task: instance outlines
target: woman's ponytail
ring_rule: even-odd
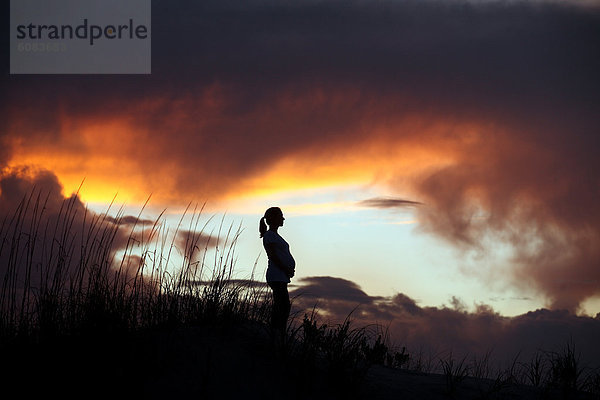
[[[260,219],[259,228],[260,238],[262,238],[266,232],[267,230],[267,226],[265,222],[265,217],[263,217]]]

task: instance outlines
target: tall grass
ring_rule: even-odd
[[[503,367],[491,365],[491,352],[486,353],[482,358],[472,357],[470,363],[465,356],[457,360],[450,354],[439,359],[446,382],[446,393],[453,394],[463,382],[469,378],[476,378],[480,397],[484,399],[506,396],[515,388],[521,386],[527,386],[535,390],[536,396],[549,399],[560,398],[592,398],[581,394],[600,396],[600,374],[598,370],[582,365],[579,359],[579,354],[574,344],[570,341],[560,351],[550,351],[538,350],[528,360],[520,361],[520,354],[516,355],[508,366]]]
[[[104,213],[95,213],[82,206],[76,195],[62,202],[54,211],[45,196],[38,191],[23,198],[16,208],[0,225],[0,266],[2,290],[0,298],[0,350],[6,358],[2,366],[13,370],[6,376],[20,377],[19,369],[39,368],[36,379],[47,377],[45,384],[52,385],[64,378],[63,367],[88,386],[95,384],[117,367],[123,377],[134,359],[138,368],[128,371],[142,381],[156,373],[143,365],[159,368],[174,356],[168,348],[186,353],[177,343],[161,343],[158,347],[152,337],[153,332],[163,332],[169,338],[182,328],[213,330],[224,327],[228,334],[245,325],[258,326],[264,338],[270,320],[271,296],[266,284],[254,281],[256,262],[249,280],[236,280],[234,270],[237,259],[236,248],[242,229],[210,218],[201,223],[203,207],[186,208],[174,229],[165,224],[165,210],[153,221],[142,219],[146,204],[136,217],[125,216],[122,208],[113,211],[113,202]],[[312,318],[297,324],[291,321],[285,348],[280,349],[283,375],[295,376],[299,391],[308,376],[314,373],[330,377],[320,385],[331,387],[331,381],[355,388],[371,363],[392,359],[381,337],[377,337],[367,328],[353,328],[349,319],[339,326],[329,327]],[[225,361],[215,359],[215,354],[228,354],[226,350],[213,349],[208,345],[198,353],[195,367],[205,376],[197,377],[207,388],[222,380],[214,377],[216,365]],[[210,222],[217,223],[217,229],[207,232]],[[197,348],[194,338],[188,348]],[[109,366],[100,371],[101,361]]]
[[[100,357],[107,347],[112,347],[110,354],[129,351],[121,341],[125,337],[141,332],[159,329],[170,331],[179,327],[239,326],[252,321],[266,330],[271,312],[270,293],[265,284],[254,281],[256,262],[249,280],[235,280],[236,248],[242,227],[226,226],[223,218],[215,231],[207,232],[211,217],[202,224],[203,207],[186,208],[174,230],[166,224],[163,212],[153,221],[142,220],[145,204],[136,218],[125,216],[121,207],[112,214],[113,202],[104,213],[94,213],[81,205],[76,195],[62,202],[56,211],[48,204],[49,195],[33,190],[0,222],[0,283],[0,350],[5,357],[12,352],[14,359],[53,360],[59,358],[65,342],[79,339],[85,344],[86,358]],[[452,395],[468,376],[491,382],[481,389],[482,398],[489,398],[515,384],[534,386],[545,392],[558,391],[567,396],[581,390],[600,395],[599,373],[581,365],[575,346],[571,343],[559,352],[539,352],[528,361],[514,360],[508,368],[495,370],[490,365],[490,353],[469,363],[466,357],[456,360],[451,356],[425,355],[422,350],[414,355],[393,349],[385,332],[378,326],[355,327],[350,317],[340,324],[330,326],[320,323],[315,310],[300,320],[291,320],[281,356],[292,381],[299,382],[298,390],[310,390],[308,382],[332,387],[348,398],[365,377],[371,364],[379,364],[398,369],[433,372],[436,357],[446,381],[447,393]],[[95,344],[108,337],[116,339],[94,349]],[[208,364],[211,360],[209,351],[208,358],[200,363]],[[214,379],[205,377],[203,383]]]
[[[204,234],[208,222],[199,228],[202,208],[186,209],[175,231],[170,233],[162,214],[149,224],[140,219],[145,204],[137,218],[125,217],[121,207],[113,218],[109,215],[113,204],[101,215],[77,206],[76,195],[64,201],[57,212],[46,215],[48,196],[32,192],[21,201],[10,217],[5,218],[0,227],[0,259],[4,273],[0,301],[0,339],[4,343],[20,337],[38,341],[57,336],[98,332],[128,332],[151,327],[213,321],[220,318],[237,318],[265,320],[264,287],[232,281],[235,258],[235,246],[241,231],[230,226],[225,232],[222,220],[217,237]],[[182,247],[176,241],[186,217],[190,221]],[[216,257],[208,267],[206,258],[210,248]]]

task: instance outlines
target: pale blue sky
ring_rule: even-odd
[[[272,196],[273,201],[263,198],[248,198],[221,204],[208,205],[200,218],[200,227],[211,215],[214,219],[208,224],[206,232],[216,234],[223,218],[224,228],[242,226],[242,231],[235,250],[236,256],[235,279],[249,279],[255,262],[258,258],[254,279],[263,280],[267,262],[258,233],[258,221],[265,209],[274,205],[281,206],[286,217],[285,225],[280,230],[281,235],[290,243],[292,252],[297,262],[297,272],[292,284],[299,282],[305,276],[332,276],[354,281],[370,296],[391,296],[400,292],[416,300],[421,307],[449,305],[453,296],[459,298],[470,311],[478,304],[487,304],[503,315],[511,316],[544,307],[545,299],[531,288],[518,288],[507,278],[510,266],[506,251],[499,245],[480,253],[463,252],[438,238],[422,230],[413,208],[396,210],[359,207],[358,201],[374,194],[373,189],[332,187]],[[180,219],[180,210],[166,210],[165,219],[172,233]],[[598,311],[598,301],[592,300],[584,303],[584,312],[593,315]],[[161,212],[150,204],[143,214],[144,218],[154,219]],[[126,207],[126,214],[138,215],[139,210],[134,207]],[[182,229],[189,229],[189,217],[185,217]],[[101,205],[90,205],[97,211],[104,210]],[[212,261],[212,253],[207,259],[209,265]]]

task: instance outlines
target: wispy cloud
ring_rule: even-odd
[[[364,207],[376,208],[387,209],[406,208],[410,207],[414,207],[422,205],[423,203],[416,201],[409,200],[397,198],[381,197],[372,198],[363,200],[358,202],[357,205]]]
[[[113,217],[108,215],[104,217],[106,220],[118,225],[141,225],[139,226],[147,225],[151,225],[155,223],[155,220],[143,219],[129,215],[118,217]]]

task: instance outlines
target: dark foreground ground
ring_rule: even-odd
[[[128,397],[150,399],[389,399],[596,399],[588,393],[569,393],[489,380],[469,378],[451,384],[444,375],[418,373],[374,365],[343,371],[332,370],[317,358],[306,357],[292,342],[282,347],[274,346],[268,331],[263,325],[247,323],[233,327],[209,327],[165,328],[147,332],[127,335],[105,334],[82,338],[61,338],[39,345],[13,343],[3,347],[1,385],[4,393],[15,393],[17,397],[58,396],[62,398],[103,398]]]

